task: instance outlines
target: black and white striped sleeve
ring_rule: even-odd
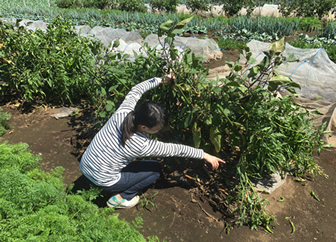
[[[161,79],[156,77],[142,82],[134,86],[125,98],[125,99],[116,112],[125,111],[129,112],[133,110],[134,110],[135,107],[137,103],[144,93],[160,85]]]
[[[172,157],[174,156],[179,157],[190,158],[199,159],[203,159],[204,155],[204,151],[201,149],[197,149],[193,147],[185,145],[179,144],[170,143],[166,143],[151,139],[147,139],[143,144],[143,147],[141,152],[141,156],[144,157]]]

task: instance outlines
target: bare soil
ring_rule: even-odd
[[[270,235],[263,227],[256,231],[252,231],[246,226],[233,226],[227,235],[225,227],[225,221],[232,221],[232,216],[221,214],[208,200],[206,196],[197,192],[197,178],[207,179],[207,167],[203,161],[198,161],[179,159],[165,159],[161,161],[164,168],[162,176],[150,187],[144,191],[140,202],[135,208],[116,211],[120,218],[130,222],[139,216],[143,219],[143,227],[138,229],[145,236],[157,235],[162,240],[175,242],[180,241],[192,242],[197,241],[313,241],[336,241],[335,219],[336,215],[336,149],[330,148],[315,159],[329,177],[318,176],[314,178],[308,176],[304,182],[297,182],[294,177],[288,176],[285,183],[270,195],[263,194],[269,201],[268,210],[276,216],[277,220],[271,227],[274,233]],[[7,104],[1,106],[5,112],[11,113],[12,117],[9,122],[15,128],[0,138],[0,142],[6,141],[12,144],[20,142],[28,143],[33,153],[40,155],[44,159],[40,162],[43,170],[47,171],[58,166],[64,167],[64,182],[67,186],[74,182],[74,190],[86,189],[88,186],[79,169],[79,162],[82,155],[95,133],[91,128],[88,132],[83,132],[88,124],[87,119],[93,110],[81,109],[78,115],[57,120],[49,115],[57,113],[60,109],[43,106],[22,107],[14,104]],[[104,196],[94,202],[100,207],[105,207],[108,197]],[[284,217],[290,217],[295,226],[295,231],[293,234],[291,224]],[[209,63],[212,67],[221,66],[225,62]],[[233,59],[237,57],[238,51],[234,51],[228,56]],[[309,194],[313,191],[320,199],[320,203]],[[224,166],[229,170],[234,168],[233,164],[229,162]],[[283,202],[278,201],[281,197],[285,198]]]

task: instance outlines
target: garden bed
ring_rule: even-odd
[[[159,180],[145,192],[141,199],[147,206],[143,207],[141,203],[135,208],[127,210],[118,210],[119,218],[124,218],[130,222],[140,215],[144,221],[144,226],[138,230],[146,236],[155,235],[168,241],[298,241],[331,241],[336,239],[333,223],[336,212],[335,202],[336,196],[336,158],[336,149],[330,149],[316,158],[329,177],[328,179],[318,175],[312,183],[312,177],[305,177],[305,182],[297,182],[294,177],[289,176],[284,185],[270,195],[266,195],[270,203],[268,209],[276,216],[277,222],[271,228],[275,234],[268,234],[262,227],[257,231],[251,231],[247,226],[236,226],[226,235],[225,221],[230,221],[230,216],[224,216],[213,208],[211,204],[195,185],[197,181],[189,178],[204,178],[208,175],[203,161],[188,161],[178,158],[171,160],[163,160],[164,171]],[[11,113],[13,118],[8,122],[16,128],[1,137],[1,141],[7,140],[11,143],[23,142],[28,143],[33,153],[41,155],[43,159],[41,163],[43,170],[49,171],[53,167],[61,166],[65,167],[64,182],[68,185],[75,182],[75,189],[85,188],[86,184],[82,180],[79,164],[80,155],[88,145],[94,133],[82,134],[84,117],[90,117],[90,111],[86,110],[85,115],[81,110],[78,115],[71,117],[57,120],[49,116],[58,110],[37,105],[23,109],[14,104],[1,105],[5,112]],[[101,207],[105,206],[106,197],[97,199],[95,203]],[[292,234],[292,228],[289,222],[285,217],[290,217],[297,230]],[[309,193],[313,190],[321,200],[317,202]],[[232,169],[232,162],[225,165],[226,171]],[[281,197],[285,198],[283,202],[278,201]],[[151,201],[155,207],[151,203],[146,201]]]

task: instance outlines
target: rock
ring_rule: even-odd
[[[65,108],[61,108],[59,112],[59,113],[51,115],[51,117],[53,117],[58,120],[60,118],[68,117],[71,116],[74,111],[78,111],[78,109],[76,108],[71,108],[63,107]]]
[[[270,194],[276,189],[282,185],[283,185],[286,179],[287,175],[287,173],[284,178],[283,180],[279,172],[276,172],[260,180],[250,180],[254,183],[254,187],[258,192],[262,192]]]

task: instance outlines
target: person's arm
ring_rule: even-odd
[[[149,139],[143,144],[143,148],[141,154],[142,157],[172,157],[174,156],[179,157],[199,159],[204,159],[212,165],[212,169],[217,169],[219,166],[219,162],[224,163],[226,162],[214,156],[210,155],[206,153],[201,149],[197,149],[193,147],[185,145],[180,144],[168,143],[161,142],[156,140]]]
[[[133,110],[134,110],[135,107],[137,103],[144,93],[158,86],[162,83],[162,79],[160,78],[155,77],[148,80],[142,82],[134,86],[129,93],[128,93],[123,102],[120,106],[116,112],[125,111],[129,112]]]

